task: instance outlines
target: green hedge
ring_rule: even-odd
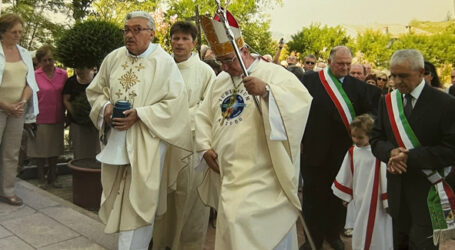
[[[72,28],[64,32],[64,34],[57,41],[56,52],[55,54],[58,60],[62,62],[65,66],[74,68],[91,67],[95,66],[99,67],[102,61],[107,54],[117,48],[123,46],[123,35],[120,28],[114,24],[106,21],[94,20],[90,20],[84,22],[78,23]]]

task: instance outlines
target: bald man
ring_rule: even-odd
[[[327,67],[320,71],[307,74],[300,78],[302,82],[313,97],[313,100],[307,125],[302,142],[301,172],[304,180],[303,195],[303,214],[308,224],[309,230],[317,248],[321,249],[324,238],[336,250],[344,250],[344,244],[340,239],[339,234],[343,228],[346,211],[339,199],[332,194],[331,186],[340,167],[344,156],[352,143],[348,130],[349,123],[357,115],[368,113],[376,114],[377,104],[380,97],[380,90],[376,87],[363,82],[349,75],[351,67],[352,55],[351,51],[345,46],[337,46],[331,50]],[[306,243],[302,249],[310,249],[310,245]],[[340,106],[351,107],[345,110]],[[340,102],[344,105],[335,105]]]
[[[364,66],[360,64],[352,64],[350,70],[349,75],[362,81],[365,81],[366,75],[366,71]]]

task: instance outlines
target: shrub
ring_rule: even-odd
[[[90,20],[84,22],[78,23],[73,27],[65,32],[57,41],[56,51],[55,55],[65,66],[75,68],[100,66],[101,62],[108,53],[123,45],[123,36],[120,28],[114,24],[106,21],[94,20]]]

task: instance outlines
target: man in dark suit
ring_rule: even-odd
[[[338,46],[332,49],[328,63],[329,68],[319,72],[314,72],[304,75],[300,79],[313,97],[313,100],[305,133],[302,142],[301,172],[304,180],[303,193],[303,214],[317,248],[321,248],[323,240],[326,239],[333,248],[338,250],[344,249],[344,245],[339,236],[343,228],[346,211],[340,200],[333,195],[331,186],[341,165],[344,155],[353,144],[348,131],[349,119],[343,121],[341,111],[336,106],[327,89],[327,80],[342,88],[345,95],[354,112],[347,115],[352,118],[356,115],[367,113],[376,114],[377,105],[380,95],[379,88],[365,83],[348,75],[352,59],[352,52],[346,46]],[[302,249],[309,249],[307,242]]]
[[[382,161],[388,163],[387,188],[390,213],[393,219],[394,229],[394,237],[396,249],[435,249],[439,247],[433,245],[433,230],[427,202],[427,196],[432,185],[421,171],[425,169],[439,170],[455,164],[455,99],[445,93],[426,85],[423,79],[424,73],[424,60],[422,54],[416,50],[399,50],[394,53],[391,59],[391,74],[396,88],[400,91],[403,102],[403,109],[409,124],[421,146],[404,148],[399,146],[402,135],[410,133],[400,133],[396,125],[405,118],[389,121],[389,114],[395,114],[387,96],[381,100],[376,121],[370,138],[373,154]]]

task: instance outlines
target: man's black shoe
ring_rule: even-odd
[[[330,241],[328,242],[331,247],[335,250],[345,250],[345,247],[343,241],[340,239],[336,239],[338,240]]]

